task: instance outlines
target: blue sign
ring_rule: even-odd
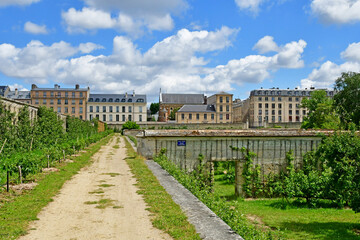
[[[186,146],[186,140],[178,140],[177,142],[177,146]]]

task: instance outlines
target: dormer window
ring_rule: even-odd
[[[89,102],[93,102],[93,98],[89,98]]]
[[[113,102],[113,99],[111,98],[109,98],[109,102]]]
[[[102,102],[106,102],[106,98],[102,98]]]
[[[95,102],[100,102],[100,100],[101,99],[97,98],[96,97]]]
[[[117,98],[116,97],[115,102],[120,102],[120,100],[121,99]]]
[[[128,102],[132,102],[132,99],[130,98],[129,97]]]
[[[139,99],[138,98],[136,102],[144,102],[144,99],[140,98]]]
[[[122,102],[126,102],[126,99],[124,98],[120,101]]]

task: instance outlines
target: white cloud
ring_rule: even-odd
[[[336,24],[344,24],[349,23],[356,22],[360,21],[360,0],[312,0],[311,5],[311,9],[314,14],[319,17],[322,22],[329,24],[335,23]]]
[[[19,6],[31,5],[32,3],[36,3],[40,1],[41,0],[0,0],[0,7],[3,7],[13,5],[21,5]]]
[[[262,2],[264,2],[264,0],[235,0],[235,2],[240,9],[243,10],[248,10],[254,13],[257,13],[259,11],[259,7]]]
[[[261,39],[254,45],[253,50],[258,50],[260,54],[262,54],[274,51],[276,52],[280,49],[279,48],[275,42],[274,43],[274,38],[271,36],[266,36]]]
[[[47,27],[46,29],[46,25],[38,25],[29,21],[25,23],[24,28],[25,31],[32,34],[47,34],[48,32]]]
[[[348,71],[360,72],[360,42],[358,43],[353,43],[348,46],[346,50],[341,53],[341,56],[347,61],[342,64],[337,64],[330,61],[327,61],[318,68],[313,70],[306,79],[301,79],[301,85],[304,89],[312,86],[322,88],[332,88],[335,81],[338,77],[340,77],[342,72],[350,72]]]
[[[168,37],[156,43],[148,50],[141,52],[131,39],[123,36],[116,36],[113,41],[113,52],[109,55],[92,55],[88,52],[102,47],[92,43],[84,43],[76,47],[64,42],[55,43],[49,46],[44,46],[41,42],[33,41],[23,48],[17,48],[10,44],[0,44],[0,72],[8,76],[26,79],[35,83],[44,83],[48,79],[65,84],[73,84],[74,80],[83,85],[90,85],[93,92],[123,92],[133,90],[153,96],[157,94],[160,87],[166,92],[204,92],[231,91],[233,83],[239,85],[248,82],[260,82],[269,77],[271,73],[281,68],[298,68],[304,66],[301,56],[306,44],[303,40],[288,43],[278,47],[278,51],[271,56],[255,55],[246,56],[242,58],[230,60],[227,64],[209,68],[208,64],[212,60],[204,56],[211,56],[211,52],[224,50],[232,45],[231,41],[239,30],[224,27],[215,31],[190,31],[186,29],[179,30],[176,34]],[[87,54],[80,56],[75,54]]]
[[[9,85],[11,91],[15,91],[15,89],[18,89],[20,91],[30,91],[24,87],[22,86],[24,85],[20,85],[16,83],[12,85]]]

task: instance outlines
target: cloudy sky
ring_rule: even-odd
[[[360,71],[360,0],[154,0],[0,0],[0,85],[7,85],[21,89],[30,89],[32,82],[42,87],[52,86],[57,83],[64,87],[71,87],[77,83],[83,86],[90,86],[92,93],[121,93],[134,91],[148,95],[149,102],[156,100],[160,87],[163,92],[194,93],[204,93],[208,95],[220,91],[232,92],[235,98],[245,99],[252,89],[277,87],[282,88],[308,87],[331,88],[337,77],[344,71]]]

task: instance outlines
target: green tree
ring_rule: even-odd
[[[311,99],[305,98],[302,101],[302,107],[308,108],[308,115],[304,116],[304,120],[302,124],[302,128],[307,129],[334,129],[334,130],[339,128],[340,121],[338,115],[337,115],[334,107],[333,100],[329,97],[327,95],[325,90],[318,90],[311,93]]]
[[[176,108],[172,110],[169,116],[169,120],[175,120],[176,118],[176,113],[179,109],[180,108]]]
[[[156,114],[159,110],[159,103],[151,103],[150,108],[151,114]]]
[[[341,74],[343,75],[336,80],[334,88],[337,92],[334,97],[334,102],[342,122],[348,129],[351,123],[353,123],[359,127],[360,123],[360,73],[349,72]]]

